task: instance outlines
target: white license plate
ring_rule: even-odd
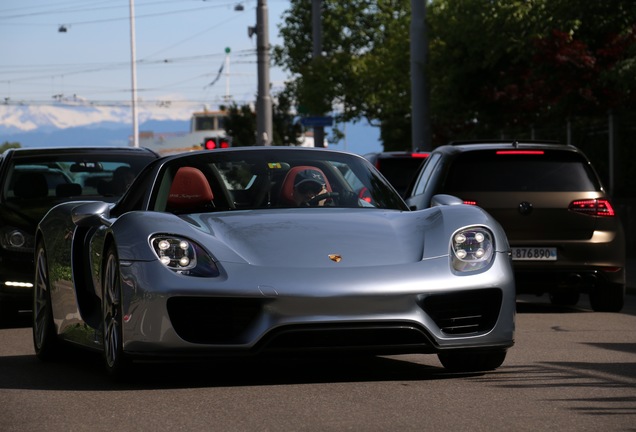
[[[552,247],[512,247],[512,260],[519,261],[557,261],[557,252],[556,248]]]

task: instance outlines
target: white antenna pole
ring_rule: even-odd
[[[226,88],[225,101],[228,102],[230,101],[230,53],[231,51],[229,47],[225,48],[226,57],[225,62]]]
[[[134,11],[134,0],[130,0],[130,25],[131,47],[131,67],[132,89],[132,112],[133,134],[133,147],[139,147],[139,138],[137,106],[137,88],[136,65],[135,38]]]

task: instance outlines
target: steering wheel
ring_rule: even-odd
[[[315,196],[305,203],[309,206],[317,206],[320,201],[331,198],[335,198],[339,197],[339,193],[337,192],[326,192],[328,193],[323,193]]]

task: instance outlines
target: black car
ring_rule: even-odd
[[[416,173],[429,154],[428,152],[392,151],[386,152],[378,152],[365,154],[363,157],[370,161],[391,184],[398,192],[402,196]]]
[[[6,150],[0,157],[0,266],[0,320],[11,318],[21,309],[31,309],[34,274],[34,237],[36,226],[49,209],[60,203],[71,200],[98,200],[116,201],[122,194],[131,178],[159,155],[149,149],[126,147],[61,147],[57,148],[20,148]]]
[[[457,196],[467,204],[477,205],[485,209],[503,226],[512,249],[512,259],[518,293],[548,294],[553,304],[561,305],[575,305],[581,293],[589,294],[591,306],[595,311],[619,311],[623,307],[626,281],[624,232],[609,195],[587,157],[577,147],[554,142],[520,141],[482,141],[478,142],[456,142],[434,149],[406,194],[406,201],[412,209],[428,208],[433,195],[444,194]]]

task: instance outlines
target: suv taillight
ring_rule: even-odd
[[[573,201],[570,205],[568,209],[575,212],[592,216],[615,216],[614,210],[609,201],[605,199],[588,199],[584,200]]]

